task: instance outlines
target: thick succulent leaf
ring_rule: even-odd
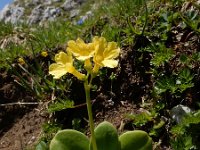
[[[120,150],[120,143],[118,139],[118,136],[116,128],[110,123],[106,121],[105,121],[101,123],[95,128],[95,134],[97,145],[98,150]],[[92,143],[90,143],[90,150],[94,150],[92,148]]]
[[[121,144],[121,150],[152,150],[152,140],[146,132],[140,130],[136,130],[134,131],[129,131],[123,134],[119,137],[119,140]]]
[[[36,147],[36,150],[48,150],[47,144],[43,141],[42,141],[38,143]]]
[[[89,150],[89,139],[82,133],[78,131],[69,129],[67,129],[65,130],[59,131],[54,137],[51,142],[50,145],[50,150]]]

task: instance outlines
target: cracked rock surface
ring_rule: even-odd
[[[0,21],[9,22],[15,24],[23,22],[30,24],[28,25],[37,24],[41,24],[47,21],[54,21],[59,17],[61,17],[66,20],[78,16],[80,12],[80,7],[88,0],[42,0],[44,1],[36,0],[14,0],[13,3],[6,5],[0,12]]]

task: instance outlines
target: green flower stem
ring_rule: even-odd
[[[97,150],[96,139],[95,140],[94,129],[94,124],[92,112],[92,108],[90,96],[90,92],[91,84],[88,84],[88,83],[87,79],[84,83],[84,87],[86,96],[86,100],[88,113],[89,121],[90,130],[91,134],[91,138],[92,142],[93,150]]]

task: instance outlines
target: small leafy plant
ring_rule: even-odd
[[[90,141],[87,136],[80,132],[75,130],[69,129],[59,131],[52,140],[50,144],[50,150],[134,150],[152,150],[152,140],[146,132],[138,130],[133,131],[129,131],[124,133],[118,137],[117,131],[115,127],[110,123],[105,121],[101,123],[94,129],[94,124],[92,112],[92,108],[90,96],[90,92],[92,85],[92,81],[98,74],[100,69],[103,67],[115,68],[118,64],[118,60],[116,60],[120,53],[120,49],[115,42],[107,42],[104,37],[94,37],[91,43],[85,43],[83,40],[79,38],[75,41],[72,40],[68,42],[67,52],[60,52],[55,55],[55,62],[49,66],[49,73],[54,76],[55,79],[58,79],[67,73],[71,73],[76,77],[83,82],[85,91],[87,107],[91,136]],[[73,56],[78,60],[84,62],[84,68],[87,73],[85,74],[80,72],[73,66],[74,60]]]
[[[171,131],[170,131],[173,135],[171,138],[171,144],[174,149],[195,149],[195,150],[200,148],[199,140],[200,136],[199,132],[200,130],[200,126],[199,128],[200,122],[200,111],[195,111],[195,112],[188,114],[182,119],[180,123],[172,127]]]

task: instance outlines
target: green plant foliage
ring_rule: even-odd
[[[174,149],[178,149],[176,150],[183,149],[187,150],[190,149],[194,149],[196,150],[200,148],[199,140],[200,136],[200,111],[197,111],[197,112],[189,114],[190,115],[185,116],[181,122],[177,125],[173,127],[172,126],[171,133],[175,136],[172,136],[171,141],[171,143]]]
[[[67,39],[66,40],[66,35],[68,30],[67,30],[70,25],[70,23],[65,22],[61,21],[59,22],[50,22],[46,28],[42,27],[36,27],[34,31],[33,29],[31,36],[32,36],[31,41],[33,45],[38,49],[42,48],[43,49],[49,48],[48,49],[57,47],[58,45],[64,43]]]
[[[192,59],[195,61],[200,61],[200,52],[196,52],[198,53],[194,53],[192,56]]]
[[[171,77],[164,76],[162,77],[157,80],[154,88],[157,93],[159,94],[163,93],[167,91],[171,92],[173,94],[177,93],[175,92],[179,92],[181,93],[187,89],[193,87],[194,85],[192,81],[194,77],[191,73],[189,69],[187,68],[182,69],[180,72],[179,72],[177,76],[169,76]]]
[[[133,119],[133,124],[138,127],[144,126],[144,125],[153,119],[152,115],[151,114],[146,112],[141,112],[143,113],[135,114],[130,114],[126,116],[131,119],[132,121]]]
[[[191,10],[187,12],[186,15],[185,15],[181,13],[179,13],[180,17],[187,26],[191,28],[191,29],[199,34],[200,32],[199,27],[198,29],[199,20],[200,22],[198,11]]]
[[[47,143],[45,144],[49,146],[50,139],[51,141],[52,139],[58,131],[62,129],[62,125],[60,124],[58,124],[54,122],[47,122],[49,123],[44,123],[42,126],[42,136],[40,137],[40,141],[43,141]]]
[[[159,80],[158,79],[154,88],[156,92],[156,93],[160,94],[167,91],[168,89],[173,95],[177,89],[175,81],[173,77],[161,77]]]
[[[171,144],[174,150],[199,150],[196,148],[197,147],[193,145],[192,141],[192,137],[188,135],[184,135],[176,137],[176,140],[175,141],[171,141]]]
[[[188,68],[184,68],[183,71],[182,69],[178,75],[178,79],[176,80],[176,84],[178,81],[178,88],[180,92],[182,92],[189,88],[193,87],[194,85],[192,82],[192,81],[194,77],[191,73],[189,69]]]
[[[171,132],[174,134],[183,134],[187,131],[186,130],[190,125],[195,124],[199,124],[200,122],[200,111],[198,111],[195,113],[190,114],[185,117],[184,118],[181,123],[176,126],[172,128]]]
[[[101,123],[95,128],[95,136],[97,144],[97,146],[98,150],[120,150],[120,144],[118,140],[118,136],[116,128],[110,123],[106,121],[105,121]],[[91,143],[90,146],[90,150],[93,150],[92,147]]]
[[[31,92],[35,97],[40,97],[40,98],[44,96],[44,92],[45,93],[51,89],[51,86],[48,84],[46,83],[50,83],[48,79],[44,76],[43,77],[44,73],[42,70],[42,66],[39,66],[38,69],[35,65],[34,67],[26,61],[26,65],[16,64],[14,67],[8,60],[8,64],[10,65],[12,72],[18,79],[17,83],[27,91]],[[40,83],[44,82],[43,83],[43,84]]]
[[[89,150],[89,139],[82,133],[78,131],[69,129],[64,130],[60,131],[59,131],[52,140],[50,144],[50,150]]]
[[[111,8],[109,10],[107,6],[106,8],[106,6],[104,6],[104,11],[107,8],[107,10],[106,10],[109,14],[110,15],[116,16],[125,17],[133,15],[136,11],[134,10],[136,7],[139,8],[140,8],[140,7],[144,2],[144,0],[114,0],[116,1],[112,2],[112,7],[108,7]],[[137,10],[139,10],[138,8]],[[130,5],[131,4],[133,5]]]
[[[98,150],[152,150],[152,140],[146,132],[141,130],[129,131],[125,133],[118,137],[117,131],[115,127],[110,123],[106,121],[105,121],[101,123],[95,128],[95,134],[97,145]],[[89,150],[89,146],[91,150],[93,150],[91,142],[90,140],[90,144],[88,138],[82,133],[78,131],[69,129],[65,129],[67,130],[62,130],[58,132],[52,140],[50,144],[50,150],[75,150],[73,149],[80,150]]]
[[[153,57],[151,61],[151,63],[156,67],[160,67],[158,66],[165,64],[163,63],[168,63],[168,62],[174,55],[174,53],[172,49],[170,48],[166,48],[164,44],[158,44],[158,46],[151,47],[153,48],[152,52],[153,50]]]
[[[120,134],[119,140],[121,144],[121,150],[152,150],[152,140],[148,135],[146,132],[138,130],[134,130],[136,131],[130,131],[126,132],[121,135]]]
[[[74,102],[70,100],[61,100],[63,99],[59,100],[60,101],[56,100],[56,102],[55,102],[50,105],[49,104],[48,110],[50,113],[54,112],[59,111],[70,108],[74,108]]]
[[[108,3],[110,4],[106,3],[101,6],[100,13],[98,11],[98,14],[103,15],[98,17],[106,16],[107,23],[105,24],[105,28],[102,29],[103,33],[99,33],[108,39],[113,38],[120,43],[124,45],[134,45],[135,43],[135,36],[139,36],[144,34],[148,20],[148,11],[147,7],[146,0],[115,0]]]
[[[72,128],[75,130],[83,132],[86,130],[82,128],[81,125],[81,119],[78,118],[74,118],[72,121]]]
[[[122,31],[120,30],[122,29],[113,25],[112,27],[109,23],[109,25],[105,25],[103,31],[105,32],[102,33],[102,37],[103,36],[110,41],[114,40],[118,42],[119,44],[121,40],[120,32],[121,34]]]
[[[35,150],[48,150],[48,148],[47,144],[43,141],[42,141],[38,143]]]
[[[162,130],[163,127],[164,129],[165,125],[165,121],[161,120],[159,120],[161,121],[156,124],[155,123],[149,134],[151,136],[153,136],[158,137],[160,133]]]
[[[189,65],[191,60],[190,59],[186,54],[181,54],[179,59],[181,63],[188,65]]]
[[[7,24],[1,21],[0,22],[0,30],[1,28],[0,33],[0,39],[1,39],[6,36],[13,33],[14,27],[15,26],[11,23],[7,23]]]

